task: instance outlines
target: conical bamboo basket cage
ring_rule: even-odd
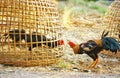
[[[47,65],[57,63],[62,55],[63,47],[63,45],[59,45],[57,41],[62,40],[62,36],[61,33],[62,27],[60,22],[59,15],[57,9],[57,3],[53,0],[0,0],[0,62],[1,64],[17,66],[28,66]]]
[[[112,2],[107,11],[105,14],[105,15],[103,19],[103,25],[106,26],[106,30],[110,32],[109,36],[110,34],[110,36],[115,38],[120,41],[120,0],[116,0]]]

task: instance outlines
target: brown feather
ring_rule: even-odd
[[[74,54],[78,54],[79,50],[79,44],[76,44],[69,40],[68,41],[69,46],[73,49]]]
[[[72,48],[74,52],[74,54],[78,54],[79,50],[79,44],[77,44]]]
[[[92,40],[96,42],[95,43],[99,46],[102,47],[102,40]]]

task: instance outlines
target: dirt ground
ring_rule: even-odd
[[[120,75],[112,74],[105,74],[107,75],[103,74],[92,74],[80,73],[76,72],[78,73],[74,72],[52,72],[54,73],[47,72],[33,72],[19,71],[12,71],[14,72],[5,73],[0,75],[0,78],[119,78],[120,76]]]

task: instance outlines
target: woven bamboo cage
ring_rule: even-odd
[[[109,36],[110,34],[110,36],[116,38],[119,42],[120,40],[120,0],[116,0],[112,2],[107,11],[105,14],[104,18],[103,19],[103,25],[106,26],[106,30],[110,32]]]
[[[57,3],[53,0],[0,0],[0,64],[10,65],[17,66],[31,66],[44,65],[42,66],[53,64],[59,62],[60,57],[62,56],[63,46],[64,45],[59,45],[58,41],[62,39],[61,31],[62,27],[60,21],[58,12],[57,7]]]

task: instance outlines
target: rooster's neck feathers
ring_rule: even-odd
[[[74,54],[78,54],[79,50],[79,44],[76,44],[71,41],[68,41],[69,46],[73,49]]]
[[[100,47],[102,47],[102,40],[101,39],[99,40],[92,40]]]
[[[72,48],[74,52],[74,54],[79,54],[79,47],[80,49],[79,44],[77,44]]]

